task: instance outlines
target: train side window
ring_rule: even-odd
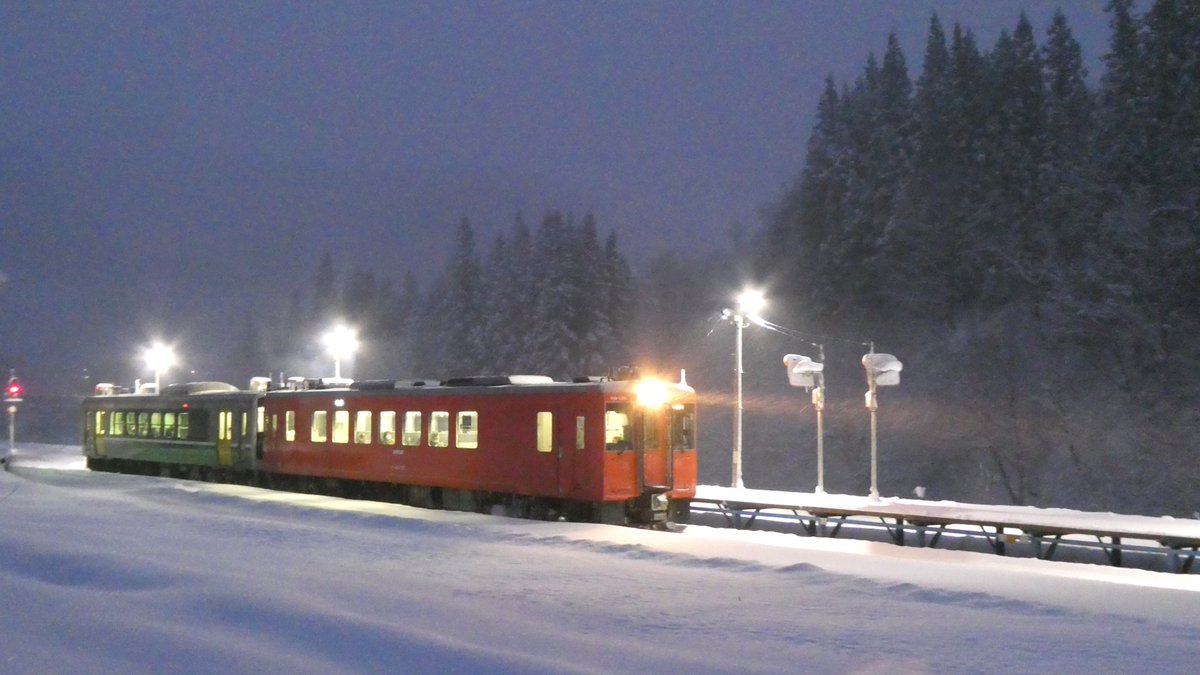
[[[162,413],[155,412],[151,414],[150,429],[151,427],[150,436],[154,438],[162,438]]]
[[[285,441],[292,442],[296,440],[296,413],[292,410],[285,411]]]
[[[576,450],[583,450],[585,447],[585,416],[576,416],[576,422],[575,445]]]
[[[332,435],[332,441],[335,443],[345,443],[349,442],[350,428],[350,416],[348,410],[336,410],[334,413],[334,421]]]
[[[372,411],[357,411],[355,416],[354,433],[354,443],[359,444],[367,444],[371,443]]]
[[[101,436],[105,435],[107,431],[105,420],[106,413],[103,411],[96,411],[95,415],[94,428],[96,435]]]
[[[126,435],[131,436],[137,436],[137,413],[131,412],[126,412]]]
[[[150,415],[146,412],[138,413],[138,436],[145,438],[150,436]]]
[[[393,411],[380,411],[378,438],[379,443],[387,445],[394,445],[396,442],[396,428],[395,423],[396,413]]]
[[[263,434],[266,430],[266,420],[265,407],[261,406],[257,406],[257,434]]]
[[[691,404],[674,405],[669,412],[669,445],[671,450],[688,450],[695,449],[695,405]]]
[[[548,453],[552,451],[553,447],[553,413],[549,412],[538,412],[536,416],[536,447],[538,452],[543,453]]]
[[[176,432],[176,413],[164,413],[163,418],[163,437],[166,438],[171,439],[175,438]]]
[[[430,416],[429,443],[430,447],[448,447],[449,443],[449,413],[445,411],[433,411]]]
[[[478,412],[474,411],[457,412],[456,435],[456,447],[470,449],[478,448]]]
[[[184,440],[189,438],[189,413],[180,413],[178,417],[178,422],[177,435],[178,439]]]
[[[607,403],[605,413],[605,444],[606,450],[619,452],[632,449],[632,428],[630,418],[630,403]]]
[[[417,446],[421,444],[422,426],[422,413],[418,411],[406,411],[404,415],[404,425],[402,435],[402,444],[406,446]]]
[[[311,442],[326,442],[328,438],[327,431],[327,411],[322,410],[320,411],[314,411],[311,424]]]
[[[121,412],[113,412],[111,419],[111,426],[110,430],[112,435],[118,435],[116,436],[124,435],[124,414]]]

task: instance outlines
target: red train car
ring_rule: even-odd
[[[685,384],[651,380],[592,380],[567,383],[534,376],[461,378],[440,383],[363,382],[336,389],[325,388],[272,391],[263,397],[265,429],[258,469],[266,478],[283,477],[292,481],[346,481],[387,492],[387,498],[414,505],[581,521],[648,524],[686,519],[687,501],[694,496],[697,476],[694,390]]]

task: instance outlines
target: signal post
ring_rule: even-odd
[[[15,447],[15,420],[19,402],[23,401],[22,395],[24,388],[15,375],[15,371],[10,371],[10,377],[5,390],[5,403],[7,404],[9,441],[8,448],[4,454],[0,456],[0,462],[7,471]]]

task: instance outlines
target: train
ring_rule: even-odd
[[[444,380],[368,381],[293,378],[281,383],[255,377],[246,390],[223,382],[193,382],[129,391],[103,384],[83,402],[83,452],[89,469],[255,485],[268,488],[376,499],[424,507],[544,519],[660,527],[686,520],[697,482],[696,395],[682,371],[678,383],[650,377],[582,377],[566,382],[535,375],[463,377]]]

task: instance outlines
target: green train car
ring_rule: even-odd
[[[83,450],[89,469],[202,478],[204,472],[222,472],[232,477],[240,473],[252,474],[262,454],[263,428],[262,391],[249,391],[221,382],[202,382],[166,386],[161,394],[122,394],[112,387],[98,386],[96,395],[86,398],[83,405]]]

